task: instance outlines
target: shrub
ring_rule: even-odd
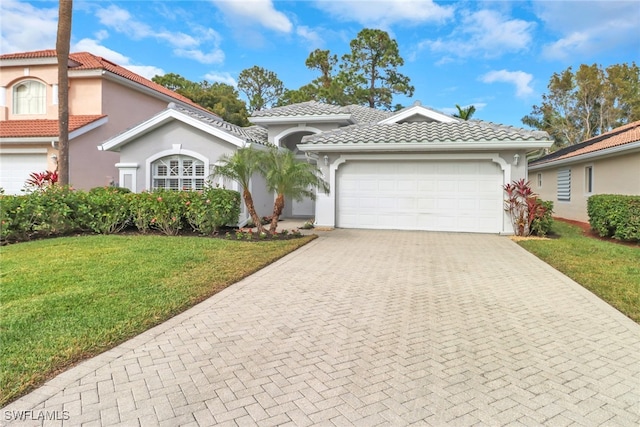
[[[85,226],[92,231],[102,234],[112,234],[120,231],[129,224],[131,216],[130,199],[127,195],[128,191],[122,191],[116,187],[98,187],[90,190],[87,195],[85,207],[87,208],[85,222]]]
[[[240,212],[240,196],[239,192],[219,188],[207,187],[201,192],[187,192],[185,199],[185,216],[187,221],[193,230],[206,235],[210,235],[218,231],[219,228],[226,225],[236,225]]]
[[[508,212],[512,220],[514,232],[517,236],[527,236],[532,234],[545,235],[550,229],[552,220],[551,215],[553,206],[552,202],[546,202],[539,200],[537,195],[532,190],[528,181],[522,179],[503,186],[507,196],[505,203],[505,211]]]
[[[640,196],[614,195],[603,195],[590,196],[587,203],[587,210],[591,227],[602,237],[611,237],[617,239],[628,241],[640,241]]]

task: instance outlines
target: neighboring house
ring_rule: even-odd
[[[115,165],[119,158],[117,154],[96,151],[96,145],[164,109],[169,101],[201,108],[188,99],[142,77],[103,58],[84,52],[70,54],[68,63],[69,71],[69,140],[70,182],[74,187],[84,189],[116,183],[118,171]],[[57,60],[55,50],[40,51],[0,55],[0,186],[8,194],[20,194],[30,173],[56,169],[58,141],[58,103]]]
[[[417,104],[394,113],[358,106],[337,107],[313,101],[254,112],[250,119],[256,126],[242,128],[223,122],[215,116],[173,105],[150,119],[102,144],[99,149],[120,152],[120,182],[135,192],[161,187],[197,188],[209,174],[219,157],[245,146],[264,147],[270,143],[296,152],[300,159],[316,163],[331,186],[328,194],[319,193],[317,200],[288,204],[283,216],[313,218],[318,226],[335,227],[502,233],[512,234],[511,222],[504,210],[502,185],[527,176],[526,153],[532,150],[549,147],[552,143],[548,134],[478,121],[463,121]],[[263,180],[255,179],[251,193],[260,201],[256,204],[259,215],[269,215],[274,196],[265,192]]]
[[[544,200],[554,201],[554,216],[584,222],[588,222],[587,199],[593,194],[615,194],[640,195],[640,121],[636,121],[587,140],[579,144],[564,148],[529,163],[530,178],[533,190]]]

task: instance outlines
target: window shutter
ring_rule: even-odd
[[[558,170],[557,179],[557,201],[571,201],[571,170],[569,169]]]

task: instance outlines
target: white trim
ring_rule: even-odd
[[[139,163],[116,163],[115,167],[119,169],[119,186],[122,187],[125,181],[125,176],[127,175],[131,176],[131,187],[124,187],[133,192],[137,192],[137,170],[139,167]]]
[[[426,108],[419,104],[417,104],[393,115],[378,122],[378,124],[395,124],[412,116],[417,115],[430,119],[437,122],[446,123],[452,123],[459,122],[460,120],[439,112]]]
[[[51,57],[33,58],[22,58],[6,59],[0,60],[0,67],[4,67],[32,65],[42,65],[57,64],[57,59],[55,55]]]
[[[59,139],[58,136],[46,136],[42,137],[0,137],[0,142],[5,143],[20,143],[27,144],[31,143],[34,144],[45,143],[50,144],[48,143],[58,142]]]
[[[574,156],[568,158],[551,161],[536,165],[530,165],[529,170],[533,171],[542,169],[587,161],[592,159],[595,160],[618,154],[625,151],[640,149],[640,141],[631,143],[596,151]]]
[[[217,137],[238,147],[244,147],[246,144],[243,139],[234,136],[214,126],[210,125],[190,116],[170,108],[168,108],[158,114],[150,119],[110,139],[97,147],[102,151],[116,151],[121,147],[167,123],[173,120],[177,120],[211,135]]]
[[[182,149],[180,144],[174,144],[172,149],[161,151],[149,157],[145,160],[145,164],[146,168],[145,172],[146,176],[145,181],[145,190],[151,190],[151,177],[152,175],[151,164],[155,161],[161,158],[174,155],[190,156],[203,162],[205,171],[210,171],[210,163],[209,158],[194,151]],[[205,181],[207,178],[205,175]]]
[[[595,176],[594,172],[595,172],[593,162],[583,166],[583,176],[584,180],[583,187],[584,196],[589,197],[594,194],[595,180]],[[587,178],[587,169],[591,170],[590,171],[590,175],[591,191],[588,191],[587,186],[588,181]]]
[[[320,194],[316,203],[316,219],[321,218],[320,226],[335,227],[336,221],[336,200],[337,194],[336,190],[337,170],[343,164],[349,161],[378,161],[401,160],[411,161],[420,160],[428,161],[447,160],[482,160],[491,161],[499,165],[502,171],[503,181],[503,185],[511,181],[512,166],[497,153],[450,153],[428,154],[423,153],[411,154],[405,154],[396,153],[392,154],[381,154],[373,156],[370,154],[342,154],[329,165],[329,178],[330,192],[325,203],[318,203],[321,199]],[[508,220],[501,210],[499,226],[502,234],[509,234],[512,232],[507,228]],[[319,208],[323,212],[318,212]]]
[[[303,124],[297,126],[299,127],[289,128],[281,132],[275,136],[273,141],[274,145],[280,147],[280,140],[291,134],[302,132],[311,132],[314,134],[322,133],[321,130],[314,127],[310,127]]]
[[[47,148],[0,148],[0,155],[5,154],[45,154],[48,152]]]
[[[358,152],[405,151],[405,152],[455,150],[461,151],[482,150],[505,150],[516,149],[520,150],[524,149],[547,148],[552,145],[552,141],[543,141],[533,142],[529,141],[491,142],[482,142],[471,141],[467,142],[447,143],[372,143],[350,144],[298,144],[297,146],[300,151],[307,152]]]

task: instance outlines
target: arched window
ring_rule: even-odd
[[[205,173],[205,166],[203,162],[192,157],[180,155],[174,155],[161,158],[155,161],[151,164],[152,174],[152,188],[157,190],[161,188],[175,190],[203,190],[206,178]]]
[[[16,84],[13,88],[13,114],[46,114],[46,88],[44,84],[33,80],[28,80]]]

